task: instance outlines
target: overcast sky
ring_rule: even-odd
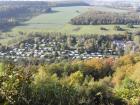
[[[77,1],[75,0],[0,0],[1,1]],[[78,0],[81,1],[83,0]]]
[[[0,0],[1,1],[83,1],[87,2],[98,1],[118,1],[116,0]],[[123,0],[126,1],[140,1],[140,0]]]

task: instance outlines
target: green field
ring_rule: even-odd
[[[82,6],[76,6],[74,7],[59,7],[53,8],[53,11],[55,12],[40,15],[32,18],[32,19],[26,22],[22,23],[24,25],[18,26],[12,29],[12,32],[19,31],[19,30],[24,31],[59,31],[67,33],[72,33],[74,32],[75,34],[75,27],[77,31],[77,25],[76,27],[68,24],[70,21],[70,19],[74,18],[74,17],[79,15],[91,9],[93,9],[102,11],[123,12],[127,12],[124,10],[120,10],[112,9],[105,7],[98,7]],[[86,32],[91,28],[93,27],[89,26],[89,27],[87,26],[86,26],[88,30]],[[67,29],[70,28],[71,30]],[[82,29],[81,32],[83,32]],[[84,26],[83,28],[85,28]],[[79,29],[78,31],[80,31]]]
[[[124,29],[124,31],[119,31],[114,30],[114,26],[116,25],[87,25],[89,26],[83,25],[77,26],[66,24],[68,25],[66,25],[61,29],[56,31],[60,32],[58,31],[62,32],[74,34],[80,35],[83,34],[100,34],[101,35],[106,34],[110,35],[115,34],[121,34],[125,33],[125,31],[134,32],[132,31],[140,30],[140,25],[134,26],[137,28],[127,28],[127,26],[125,25],[118,25],[121,26],[122,29]],[[102,27],[103,27],[107,29],[106,31],[99,29]]]
[[[22,25],[20,26],[15,27],[12,31],[19,30],[35,30],[33,29],[41,30],[39,29],[44,30],[54,30],[58,29],[63,28],[63,26],[69,22],[70,20],[71,19],[76,16],[81,15],[79,14],[83,13],[89,9],[91,7],[82,6],[78,6],[76,7],[59,7],[53,8],[53,11],[55,12],[44,14],[42,14],[38,16],[34,17],[30,20],[26,22],[23,23],[23,27]]]
[[[17,42],[19,39],[23,39],[21,37],[25,38],[26,36],[26,35],[24,36],[18,35],[19,30],[20,31],[28,33],[31,32],[60,32],[65,33],[78,35],[89,34],[98,34],[102,35],[109,34],[122,34],[126,31],[130,31],[131,32],[138,30],[140,30],[140,25],[137,25],[136,28],[131,28],[133,29],[128,28],[124,25],[120,25],[125,31],[116,31],[113,29],[115,25],[80,25],[78,26],[69,24],[71,18],[72,19],[74,17],[79,15],[91,9],[99,10],[102,11],[119,12],[128,12],[125,10],[120,10],[104,7],[99,7],[81,6],[76,6],[74,7],[58,7],[52,8],[53,10],[53,12],[51,13],[42,14],[38,16],[34,17],[30,20],[23,23],[22,24],[22,25],[14,27],[11,31],[5,33],[12,33],[12,36],[10,36],[6,35],[0,36],[4,38],[0,38],[0,43],[5,44],[9,44],[14,41],[15,42]],[[107,31],[100,30],[101,27],[103,27],[107,29]]]
[[[40,15],[32,18],[32,19],[28,21],[23,23],[23,25],[19,26],[16,27],[12,29],[12,32],[16,32],[21,31],[30,32],[34,31],[43,32],[59,32],[71,34],[78,34],[76,35],[85,34],[120,34],[118,33],[122,34],[125,32],[123,31],[117,31],[113,30],[114,26],[115,25],[88,25],[82,26],[70,25],[69,23],[70,19],[71,19],[76,16],[89,10],[92,9],[103,11],[118,12],[128,12],[125,10],[120,10],[104,7],[97,7],[81,6],[77,6],[75,7],[57,7],[53,8],[54,13],[44,14]],[[140,28],[140,26],[135,26],[138,28],[133,29],[129,29],[124,25],[120,25],[124,30],[129,31],[139,30]],[[104,27],[108,29],[108,31],[104,31],[100,30],[100,27]]]

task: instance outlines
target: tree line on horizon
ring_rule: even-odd
[[[71,19],[70,23],[74,25],[101,25],[116,24],[124,24],[122,25],[131,24],[136,25],[140,24],[140,18],[138,14],[136,13],[131,13],[133,12],[127,13],[123,13],[111,12],[107,12],[92,10],[89,11],[84,13],[72,19]]]

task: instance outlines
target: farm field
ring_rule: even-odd
[[[114,26],[116,25],[78,25],[64,24],[65,25],[59,28],[58,27],[54,28],[32,28],[34,29],[30,28],[27,28],[23,30],[18,28],[13,29],[12,32],[15,33],[20,32],[18,31],[28,32],[26,33],[31,32],[58,32],[70,34],[80,35],[83,34],[99,34],[101,35],[106,34],[110,35],[115,34],[122,34],[126,32],[126,31],[131,32],[137,31],[140,30],[140,25],[135,25],[135,28],[129,28],[125,25],[118,25],[125,31],[120,31],[114,30]],[[108,30],[102,30],[99,28],[103,27],[107,29]]]
[[[26,22],[23,23],[23,27],[22,25],[20,26],[15,27],[13,30],[20,29],[45,29],[49,30],[47,29],[55,29],[53,30],[61,28],[65,25],[63,24],[65,24],[69,22],[71,18],[72,18],[81,14],[82,13],[83,13],[89,9],[90,8],[92,7],[82,6],[77,6],[75,7],[59,7],[53,8],[53,12],[51,13],[44,14],[34,17],[30,20]]]
[[[11,30],[11,32],[16,32],[21,31],[30,32],[34,31],[41,32],[59,32],[73,34],[78,34],[78,35],[86,33],[99,34],[101,34],[103,31],[100,30],[101,25],[94,25],[88,26],[84,25],[82,26],[70,25],[69,23],[70,19],[71,19],[76,16],[80,15],[80,14],[85,12],[90,9],[94,9],[95,7],[95,10],[105,11],[120,12],[128,12],[125,10],[120,10],[104,7],[99,7],[81,6],[77,6],[75,7],[59,7],[53,8],[54,13],[45,14],[39,15],[41,16],[34,17],[30,20],[26,22],[23,23],[23,25],[19,26],[16,27]],[[105,27],[109,30],[103,33],[107,34],[122,33],[124,32],[120,31],[122,32],[117,32],[113,30],[113,25],[106,25],[102,27]],[[124,28],[126,27],[122,25],[123,29]],[[125,29],[128,30],[130,29]],[[130,31],[132,31],[131,29]]]
[[[60,32],[58,31],[68,33],[80,35],[83,34],[97,34],[101,35],[106,34],[110,35],[115,34],[121,34],[125,33],[125,31],[133,32],[134,31],[140,30],[140,25],[135,25],[135,28],[127,28],[127,26],[125,25],[118,25],[123,29],[125,30],[123,31],[118,31],[114,30],[114,26],[116,25],[87,25],[89,26],[83,25],[78,25],[80,26],[76,25],[70,25],[68,24],[66,25],[61,29],[57,31]],[[108,30],[102,30],[99,28],[103,27],[107,29]]]
[[[38,28],[36,29],[41,28],[58,28],[62,27],[62,26],[70,21],[70,19],[87,11],[88,10],[93,9],[101,11],[117,12],[128,12],[125,10],[120,10],[104,7],[99,7],[83,6],[77,6],[73,7],[57,7],[53,8],[53,12],[51,13],[43,14],[36,17],[34,17],[30,20],[26,22],[22,23],[24,24],[22,27],[22,25],[18,27],[15,28]]]

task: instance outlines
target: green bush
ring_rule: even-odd
[[[140,83],[138,83],[128,78],[125,78],[122,83],[121,86],[120,86],[116,88],[115,89],[115,93],[117,96],[122,98],[126,100],[129,105],[139,105],[140,103]]]

